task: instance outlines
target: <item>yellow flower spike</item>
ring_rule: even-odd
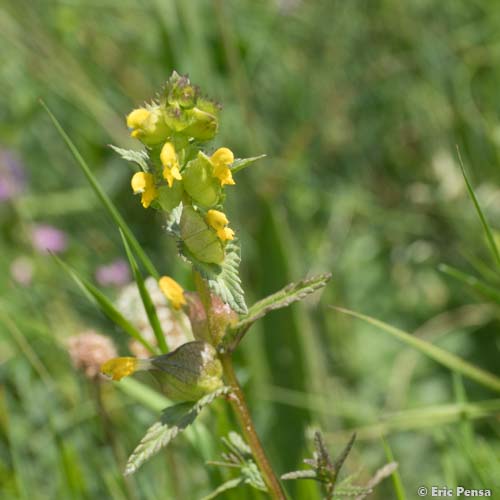
[[[163,172],[163,176],[167,182],[170,188],[174,184],[174,179],[181,180],[182,178],[179,168],[179,164],[177,158],[176,152],[173,144],[167,141],[162,148],[160,155],[160,160],[164,168]]]
[[[145,108],[137,108],[130,113],[126,118],[127,126],[128,128],[133,129],[131,133],[132,137],[136,138],[141,134],[141,130],[140,130],[146,121],[150,116],[150,111]]]
[[[121,357],[117,358],[114,358],[104,363],[101,367],[101,372],[106,375],[112,378],[112,380],[118,381],[125,377],[134,373],[137,369],[138,359],[133,357]]]
[[[144,208],[148,208],[151,203],[158,195],[156,187],[154,183],[154,177],[152,174],[143,172],[138,172],[131,178],[131,184],[134,194],[142,194],[141,198],[141,202]]]
[[[214,167],[213,175],[220,180],[221,186],[226,185],[234,185],[235,183],[231,171],[229,167],[234,161],[234,156],[231,150],[227,148],[223,147],[215,151],[210,160]]]
[[[223,241],[230,240],[234,240],[234,231],[226,226],[229,224],[229,221],[224,213],[216,210],[211,209],[207,212],[206,219],[207,224],[215,230],[219,239]]]
[[[184,305],[186,305],[186,301],[184,295],[184,290],[176,281],[171,278],[167,276],[163,276],[158,283],[161,290],[166,297],[171,303],[173,308],[178,310]]]

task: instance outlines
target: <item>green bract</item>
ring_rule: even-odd
[[[200,205],[208,208],[217,204],[220,198],[222,190],[220,183],[217,178],[213,176],[213,167],[205,153],[199,152],[197,158],[189,162],[183,174],[184,185],[187,193],[192,197],[194,201]]]
[[[189,206],[184,206],[180,221],[180,232],[182,241],[187,248],[197,260],[205,263],[214,264],[221,264],[224,259],[224,248],[223,244],[216,234],[207,224],[198,211]]]

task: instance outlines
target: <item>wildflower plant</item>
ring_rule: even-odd
[[[131,474],[194,421],[202,409],[218,398],[224,398],[232,405],[243,435],[235,459],[242,473],[241,478],[225,485],[223,489],[249,484],[275,498],[285,498],[284,490],[263,449],[233,367],[232,355],[254,322],[273,310],[288,306],[325,286],[331,275],[325,274],[294,283],[247,308],[239,273],[240,253],[238,230],[232,226],[225,208],[225,199],[237,186],[237,174],[264,155],[238,160],[228,147],[214,148],[208,145],[217,135],[220,106],[204,96],[187,78],[174,72],[154,101],[130,112],[125,120],[132,136],[142,144],[142,150],[127,150],[112,146],[121,157],[136,164],[137,172],[131,177],[131,189],[145,210],[163,213],[167,235],[175,238],[180,258],[192,266],[195,290],[187,291],[170,276],[161,275],[144,251],[125,222],[53,115],[47,110],[95,191],[119,227],[134,279],[155,338],[153,343],[96,287],[60,260],[58,261],[94,303],[149,353],[149,357],[120,357],[107,360],[101,367],[102,373],[117,381],[138,371],[149,371],[158,382],[162,391],[173,404],[164,410],[160,419],[148,430],[129,460],[124,473]],[[170,352],[164,332],[141,267],[155,279],[171,310],[173,320],[183,325],[189,317],[188,341]],[[235,447],[234,436],[226,445]]]

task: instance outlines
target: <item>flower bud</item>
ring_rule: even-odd
[[[192,206],[184,206],[182,213],[180,223],[181,238],[184,244],[194,257],[201,262],[219,264],[223,262],[224,258],[224,248],[220,240],[217,236],[209,227],[201,215]]]
[[[132,111],[127,117],[127,126],[132,129],[131,136],[138,139],[146,145],[151,146],[164,142],[171,134],[171,130],[167,125],[164,115],[158,105],[153,105],[148,108],[139,108]]]
[[[178,310],[187,303],[184,297],[184,290],[176,281],[171,278],[167,276],[163,276],[159,281],[159,286],[161,290],[165,296],[170,302],[173,308]]]
[[[234,161],[234,156],[231,150],[227,148],[223,147],[217,150],[210,158],[210,162],[212,163],[213,167],[213,174],[220,182],[221,186],[226,185],[234,185],[235,183],[231,171],[229,167]]]
[[[170,142],[166,142],[163,146],[160,153],[160,160],[163,167],[163,176],[166,181],[167,179],[168,186],[171,188],[174,182],[174,179],[178,180],[182,180],[182,176],[180,173],[180,167],[178,161],[177,156],[174,145]]]
[[[210,207],[216,205],[220,199],[221,191],[221,186],[217,179],[213,177],[213,167],[207,157],[200,151],[198,157],[188,163],[186,168],[183,172],[184,184],[186,192],[192,197],[195,202],[204,207]]]
[[[131,180],[131,186],[135,195],[141,193],[141,202],[144,208],[148,208],[151,203],[157,197],[158,193],[155,184],[153,175],[149,173],[142,172],[138,172],[134,174]]]
[[[224,213],[216,210],[209,210],[207,213],[206,220],[209,226],[215,230],[218,237],[223,242],[234,239],[234,231],[227,227],[229,221]]]

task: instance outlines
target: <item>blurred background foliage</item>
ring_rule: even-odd
[[[68,337],[91,328],[113,337],[121,353],[127,353],[125,336],[88,304],[48,255],[37,250],[35,232],[42,227],[59,231],[63,259],[92,279],[98,268],[125,256],[118,232],[95,197],[39,103],[41,97],[54,112],[161,271],[189,284],[188,268],[175,256],[175,247],[162,230],[162,219],[130,195],[131,168],[106,146],[134,147],[123,122],[126,113],[153,95],[174,69],[185,74],[224,105],[217,146],[229,146],[239,158],[265,153],[267,158],[237,176],[238,187],[228,189],[230,220],[243,241],[242,275],[249,303],[305,275],[331,270],[334,279],[322,295],[267,317],[244,340],[237,365],[263,440],[279,473],[295,469],[311,451],[311,429],[322,428],[334,453],[342,448],[353,428],[362,430],[346,467],[366,478],[386,460],[381,435],[385,435],[395,457],[408,498],[414,498],[417,485],[492,487],[499,454],[498,409],[480,413],[483,419],[439,418],[441,406],[463,401],[493,400],[496,395],[472,382],[465,382],[374,328],[333,311],[328,305],[343,305],[411,331],[489,371],[499,373],[498,307],[437,270],[443,261],[499,285],[499,278],[458,166],[455,145],[459,146],[481,205],[494,228],[500,214],[499,165],[500,127],[498,90],[500,47],[500,8],[496,2],[411,0],[240,0],[120,0],[3,0],[0,4],[0,132],[1,148],[0,183],[10,187],[0,201],[0,490],[2,498],[201,498],[222,481],[224,475],[203,461],[216,458],[223,448],[216,436],[233,427],[223,404],[203,417],[208,428],[218,431],[201,437],[207,456],[201,456],[183,437],[126,482],[121,476],[124,460],[158,413],[156,399],[145,405],[116,385],[91,383],[72,368],[65,346]],[[301,484],[292,489],[294,498],[316,498],[315,485]],[[373,495],[375,499],[395,496],[390,480]],[[247,488],[223,498],[262,498]],[[115,298],[119,287],[110,285],[105,292]]]

